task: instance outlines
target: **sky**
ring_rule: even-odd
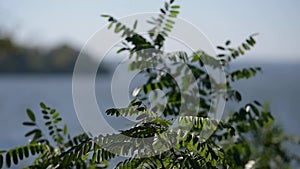
[[[300,33],[300,0],[253,0],[249,1],[237,0],[229,0],[225,1],[215,0],[206,1],[202,0],[177,0],[176,3],[181,6],[181,12],[180,17],[192,23],[202,31],[211,41],[215,46],[224,44],[225,41],[229,39],[233,42],[233,45],[237,45],[250,35],[254,33],[260,33],[257,38],[258,44],[250,53],[245,60],[255,60],[267,62],[295,62],[300,63],[300,49],[299,45]],[[101,14],[110,14],[116,17],[122,17],[137,13],[150,12],[157,12],[163,4],[163,0],[115,0],[111,1],[105,0],[92,0],[86,1],[72,0],[53,0],[49,1],[41,0],[28,0],[24,1],[16,0],[0,0],[0,28],[10,32],[18,43],[34,46],[52,47],[62,43],[69,43],[79,48],[81,48],[89,38],[98,30],[104,27],[106,23],[105,19],[100,17]]]

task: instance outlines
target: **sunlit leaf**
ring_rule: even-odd
[[[174,5],[170,7],[173,9],[179,9],[181,7],[178,5]]]

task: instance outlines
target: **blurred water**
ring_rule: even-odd
[[[22,127],[22,122],[27,118],[26,113],[26,108],[30,108],[38,113],[39,111],[39,103],[44,102],[51,107],[53,107],[60,112],[65,122],[68,124],[71,134],[80,134],[82,130],[73,107],[72,96],[72,79],[71,75],[0,75],[0,150],[14,147],[29,142],[23,135],[30,129]],[[268,64],[262,65],[264,73],[250,80],[243,80],[234,85],[243,93],[244,102],[237,105],[228,104],[226,110],[232,110],[241,106],[245,103],[256,100],[269,102],[274,115],[279,121],[286,132],[290,134],[294,134],[300,136],[300,126],[299,122],[300,118],[299,108],[300,94],[300,64]],[[96,81],[96,93],[99,104],[102,110],[113,106],[111,100],[104,99],[110,94],[110,82],[108,76],[104,76]],[[233,69],[242,66],[236,64]],[[111,123],[118,123],[113,121]]]
[[[242,93],[243,98],[243,102],[242,102],[236,106],[231,106],[231,104],[228,104],[227,109],[236,108],[254,100],[269,103],[272,114],[275,116],[277,121],[283,128],[288,134],[292,134],[300,136],[300,130],[299,132],[300,124],[299,122],[300,118],[299,104],[300,100],[300,64],[255,64],[242,65],[235,65],[232,69],[243,67],[258,66],[262,67],[263,73],[259,73],[255,77],[248,80],[242,80],[233,85]]]

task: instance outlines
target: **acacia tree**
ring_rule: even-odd
[[[147,82],[134,90],[134,98],[126,108],[113,108],[106,111],[107,116],[132,116],[137,118],[136,124],[115,134],[91,137],[84,133],[74,137],[68,134],[66,125],[61,126],[61,118],[56,110],[50,108],[43,103],[40,104],[45,125],[49,131],[43,131],[38,125],[35,114],[29,109],[26,111],[30,121],[22,123],[34,128],[24,135],[31,138],[30,143],[7,151],[0,151],[0,168],[5,162],[8,167],[31,155],[36,156],[35,161],[27,168],[106,168],[110,159],[129,154],[133,156],[117,164],[116,168],[242,168],[246,167],[267,168],[288,168],[291,161],[298,158],[287,152],[282,145],[286,138],[282,136],[282,132],[274,127],[274,120],[267,108],[257,101],[250,102],[223,120],[213,118],[208,114],[212,111],[210,105],[214,103],[217,94],[221,94],[227,101],[240,102],[243,96],[232,87],[232,83],[241,79],[251,78],[262,69],[258,67],[253,67],[234,70],[230,70],[230,64],[240,56],[251,49],[256,43],[253,35],[249,36],[240,46],[232,47],[230,41],[226,41],[225,45],[216,47],[221,51],[217,59],[200,50],[194,52],[190,55],[184,51],[168,53],[164,51],[165,41],[175,25],[174,19],[179,13],[179,6],[174,4],[174,0],[170,0],[161,8],[158,18],[148,21],[153,25],[153,29],[149,30],[148,35],[142,35],[136,32],[137,22],[131,28],[123,24],[113,17],[108,15],[103,15],[110,23],[109,28],[124,37],[124,46],[117,52],[126,52],[133,60],[129,67],[130,71],[143,69],[150,65],[154,66],[162,63],[160,57],[155,56],[164,55],[177,69],[170,69],[168,65],[163,65],[160,70],[147,68],[143,72]],[[206,71],[206,66],[213,68],[223,67],[226,74],[226,84],[216,90],[217,83]],[[166,104],[158,104],[150,108],[148,95],[152,94],[157,95],[157,90],[163,91],[167,100]],[[196,82],[197,90],[189,91],[192,79]],[[188,99],[195,96],[200,100],[196,105]],[[176,77],[181,78],[183,88],[179,89]],[[151,144],[137,141],[145,138],[149,139]],[[209,137],[204,137],[203,132],[212,130]],[[180,76],[189,70],[193,73],[190,75]],[[144,156],[139,156],[140,152]]]

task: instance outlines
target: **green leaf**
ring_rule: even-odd
[[[231,44],[231,41],[229,40],[227,40],[225,44],[227,46]]]
[[[261,107],[262,106],[261,103],[256,100],[255,99],[254,103],[259,106]]]
[[[13,150],[12,153],[13,160],[14,164],[18,164],[18,156],[16,150]]]
[[[53,114],[52,118],[55,119],[58,117],[59,117],[60,113],[59,115],[59,112],[55,112],[57,113]]]
[[[112,27],[114,23],[112,22],[111,22],[108,27],[108,29],[112,29],[110,28]]]
[[[3,156],[4,155],[0,154],[0,168],[2,168],[3,164]]]
[[[175,15],[179,14],[179,11],[173,10],[170,11],[171,14],[175,14]]]
[[[247,105],[250,106],[252,110],[255,114],[257,116],[259,116],[259,112],[257,108],[252,104]]]
[[[45,110],[42,110],[42,113],[46,115],[49,113]]]
[[[133,26],[133,29],[136,29],[137,27],[138,21],[136,19]]]
[[[129,50],[129,48],[124,48],[126,47],[120,49],[115,53],[120,53],[124,51]]]
[[[62,132],[63,130],[59,128],[57,128],[56,131],[58,132]]]
[[[45,126],[49,126],[52,122],[51,121],[47,121],[45,124]]]
[[[9,152],[7,152],[6,157],[6,165],[9,169],[11,165],[11,156]]]
[[[51,109],[50,114],[54,114],[56,111],[55,109]]]
[[[250,50],[250,48],[247,44],[243,43],[242,45],[245,50]]]
[[[163,14],[167,14],[166,13],[164,9],[160,9],[160,10]]]
[[[33,122],[23,122],[23,125],[28,126],[35,126],[37,124]]]
[[[20,148],[18,150],[18,155],[21,161],[22,159],[23,161],[23,150],[24,149]]]
[[[121,30],[121,23],[117,23],[115,27],[115,33],[119,33]]]
[[[170,7],[173,9],[179,9],[181,7],[178,5],[174,5]]]
[[[106,14],[102,14],[101,17],[108,18],[112,16]]]
[[[24,153],[24,155],[26,158],[29,157],[29,151],[27,146],[25,147],[23,147]]]
[[[168,28],[173,28],[173,26],[172,25],[167,23],[167,24],[164,25]]]
[[[81,158],[84,162],[89,156],[88,152],[87,154],[83,155]]]
[[[227,55],[223,54],[218,54],[217,57],[225,57]]]
[[[49,132],[50,137],[51,136],[55,133],[54,132],[53,130]]]
[[[177,16],[177,14],[173,13],[169,14],[168,16],[172,18],[176,18]]]
[[[27,137],[31,135],[42,131],[38,129],[35,129],[25,134],[25,137]]]
[[[46,120],[49,120],[50,118],[50,117],[46,115],[42,117]]]
[[[170,19],[165,20],[168,22],[166,23],[174,24],[176,23],[172,20]]]
[[[36,118],[33,112],[29,109],[26,110],[28,116],[30,119],[31,120],[34,122],[36,121]]]
[[[164,31],[171,32],[171,29],[166,27],[162,29],[166,30]]]
[[[34,146],[30,146],[29,148],[32,155],[35,155],[36,153],[35,147]]]
[[[236,100],[236,101],[240,102],[242,100],[242,96],[241,95],[238,91],[234,91],[234,96]]]
[[[67,125],[65,123],[63,130],[63,134],[66,135],[67,135]]]
[[[250,41],[254,46],[256,43],[256,42],[252,36],[250,37]]]
[[[225,48],[221,46],[217,46],[217,49],[221,50],[225,50]]]
[[[42,109],[48,109],[48,107],[42,102],[41,101],[40,106]]]
[[[115,18],[111,17],[109,17],[108,21],[114,23],[118,22],[117,21]]]
[[[243,55],[245,54],[244,49],[243,51],[241,47],[238,47],[238,50],[242,56]]]
[[[113,108],[106,110],[106,114],[109,115],[114,116],[114,115],[118,117],[120,114],[119,110],[114,108]]]
[[[61,120],[62,122],[62,118],[58,118],[54,120],[54,124],[56,124],[60,122]]]
[[[169,5],[166,1],[164,4],[165,9],[168,10],[169,9]]]

